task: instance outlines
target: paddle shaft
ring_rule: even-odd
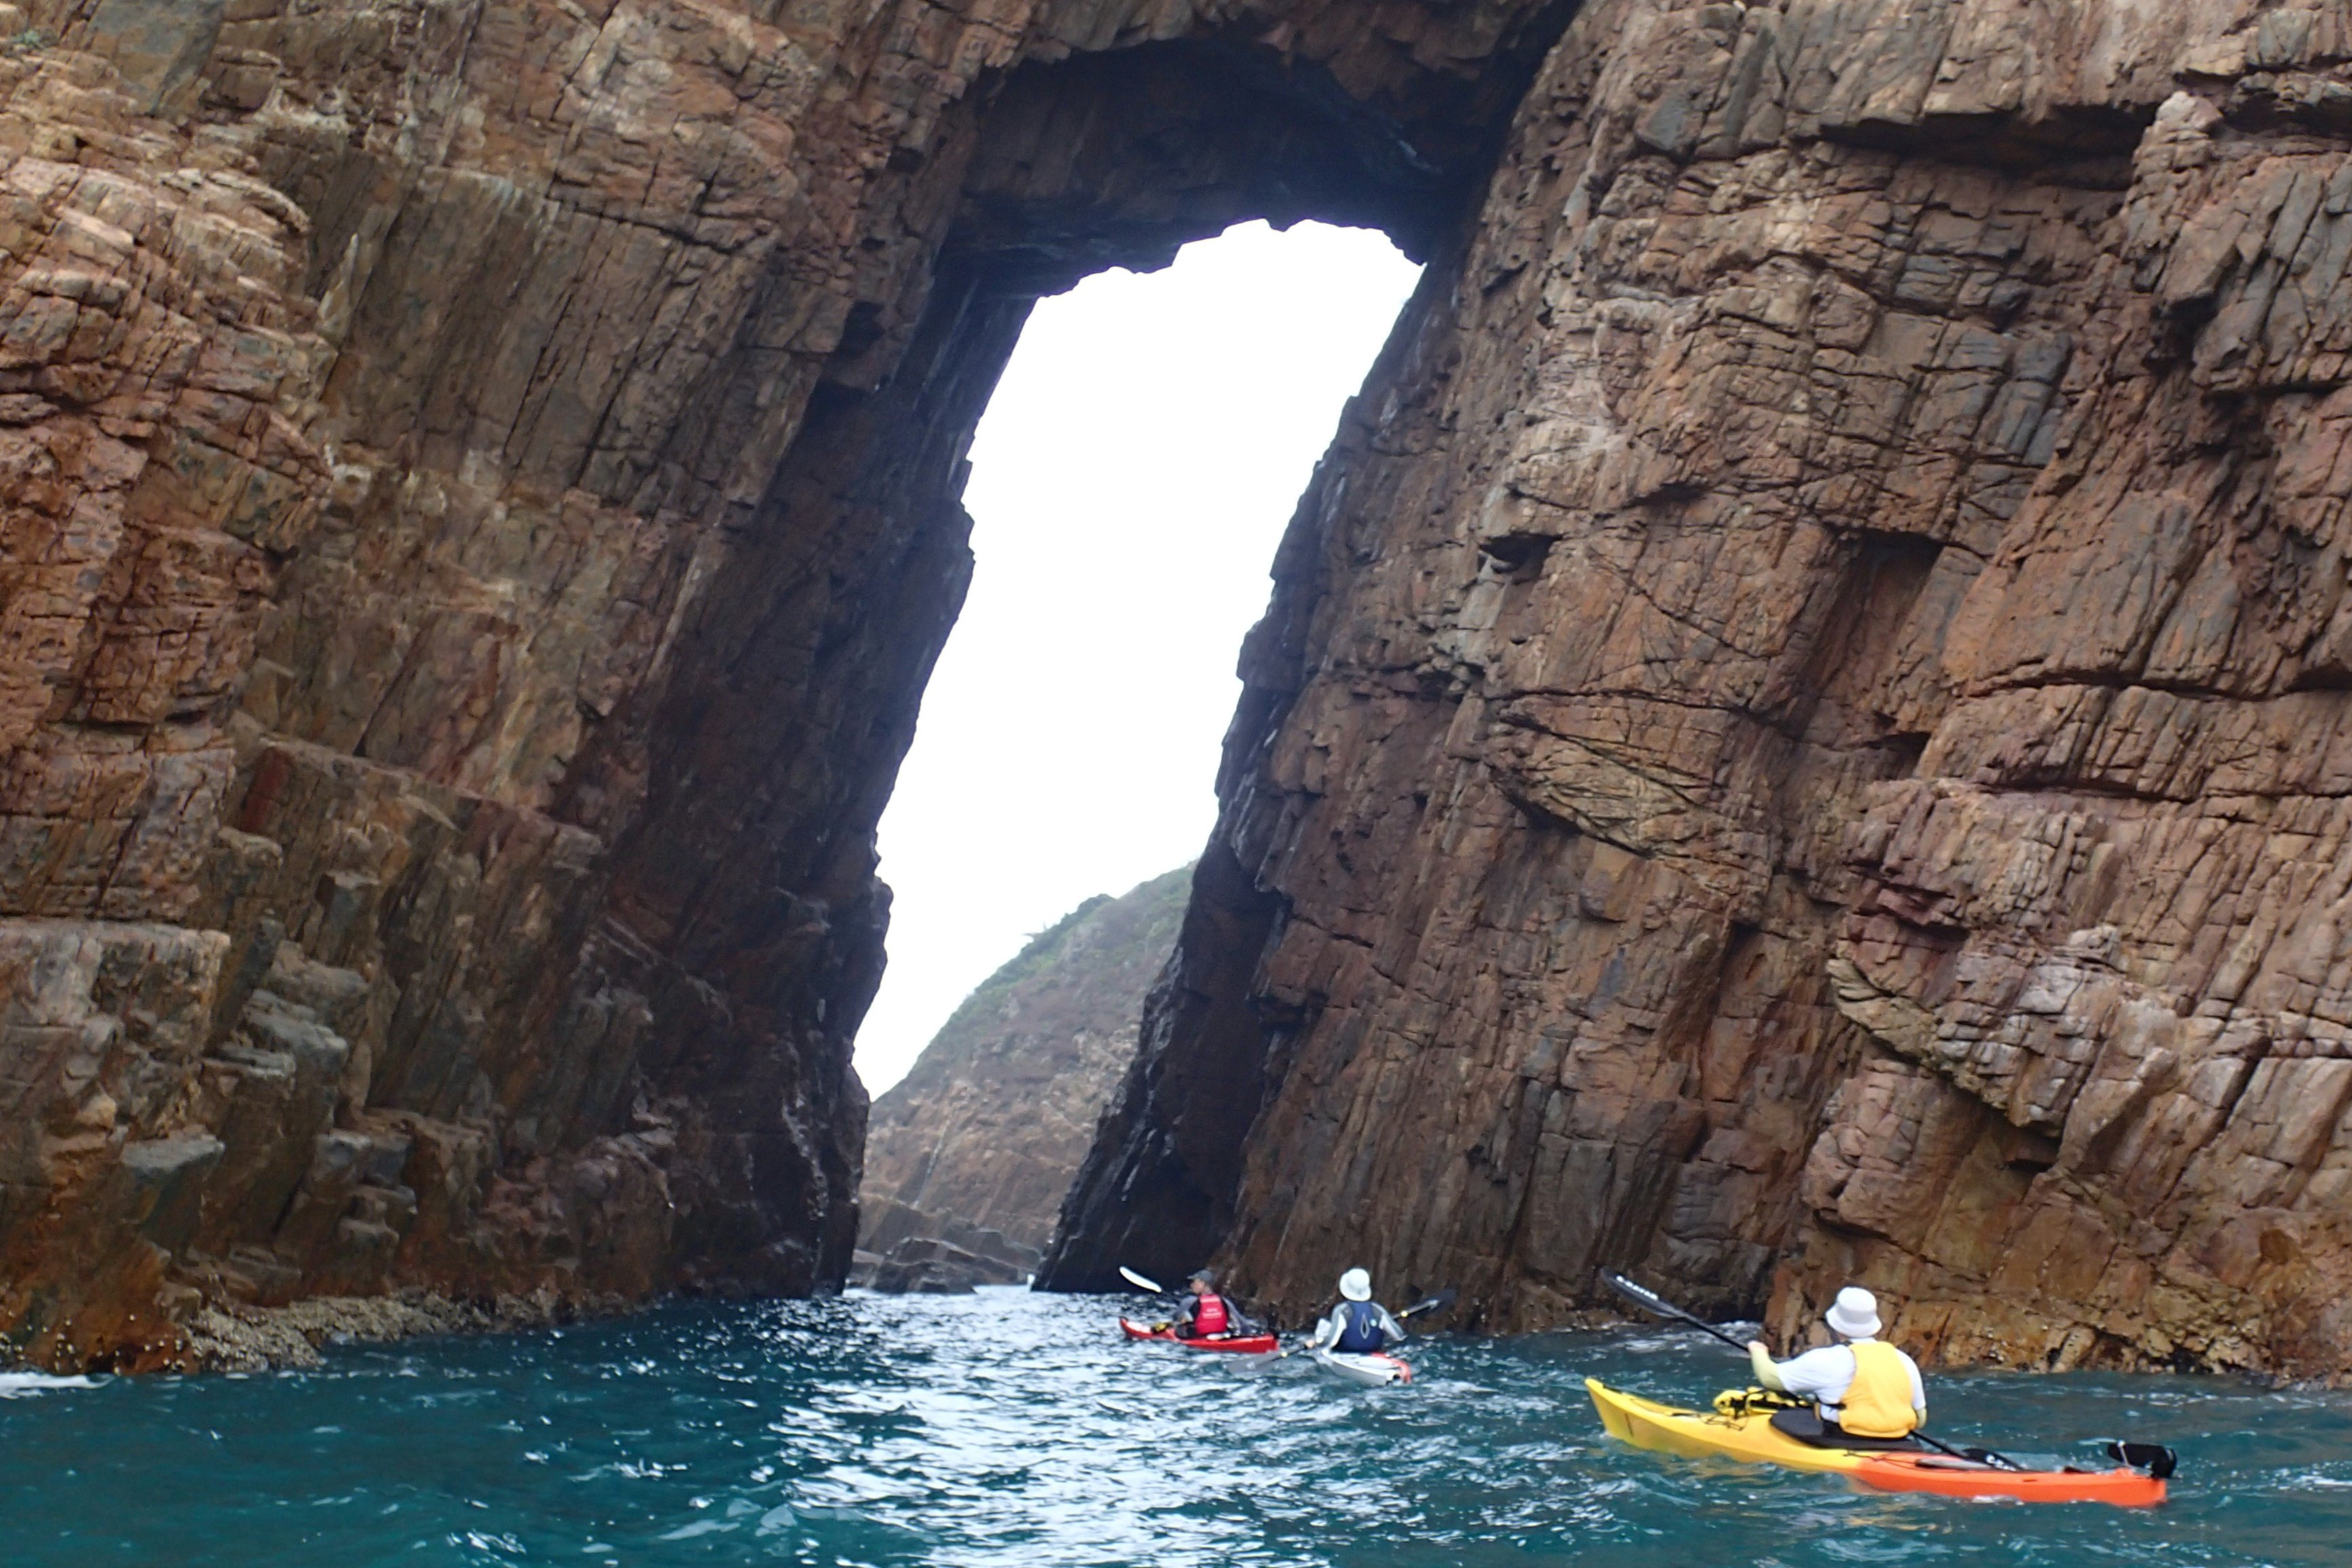
[[[1604,1280],[1640,1306],[1701,1330],[1747,1356],[1748,1345],[1723,1330],[1644,1289],[1617,1276],[1604,1276]],[[1947,1455],[1970,1462],[1989,1462],[2000,1468],[2021,1471],[2025,1468],[2007,1457],[1985,1448],[1971,1454],[1957,1448],[1916,1428],[1909,1436]]]
[[[1458,1292],[1449,1288],[1424,1300],[1409,1307],[1396,1315],[1400,1321],[1425,1312],[1451,1307],[1458,1298]]]
[[[2025,1468],[2021,1464],[1990,1449],[1978,1449],[1971,1452],[1956,1447],[1916,1428],[1909,1436],[1951,1457],[1973,1463],[1989,1464],[1996,1468],[2020,1471]]]
[[[1747,1344],[1718,1327],[1617,1275],[1602,1275],[1604,1282],[1645,1310],[1701,1330],[1744,1355],[1748,1353]]]

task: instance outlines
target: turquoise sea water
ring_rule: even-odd
[[[2119,1435],[2175,1445],[2184,1457],[2169,1505],[2147,1512],[1864,1495],[1835,1479],[1680,1460],[1628,1450],[1603,1437],[1580,1385],[1588,1373],[1661,1397],[1703,1400],[1738,1370],[1733,1357],[1693,1335],[1630,1333],[1421,1341],[1414,1385],[1373,1391],[1338,1382],[1305,1361],[1227,1358],[1121,1341],[1111,1300],[997,1291],[969,1297],[679,1307],[562,1332],[341,1349],[320,1372],[242,1378],[114,1380],[79,1388],[0,1378],[0,1558],[14,1565],[186,1564],[1013,1564],[1130,1568],[1273,1564],[2341,1564],[2352,1561],[2352,1395],[2267,1392],[2231,1380],[1971,1375],[1934,1379],[1930,1400],[1944,1436],[2080,1459],[2076,1440]]]

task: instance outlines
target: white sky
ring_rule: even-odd
[[[895,889],[887,974],[856,1042],[856,1067],[877,1095],[901,1078],[960,1001],[1038,931],[1094,893],[1118,893],[1197,857],[1215,819],[1213,785],[1221,742],[1241,689],[1234,670],[1241,639],[1265,607],[1271,556],[1307,479],[1419,275],[1381,234],[1305,223],[1281,235],[1255,222],[1184,248],[1172,267],[1153,274],[1108,271],[1037,306],[979,428],[965,502],[974,519],[975,583],[926,694],[917,734],[879,831],[882,875]]]

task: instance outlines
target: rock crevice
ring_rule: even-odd
[[[1345,1263],[1461,1289],[1490,1327],[1559,1321],[1612,1266],[1788,1325],[1848,1276],[1910,1302],[1901,1331],[1948,1356],[2333,1371],[2352,1359],[2340,1180],[2352,1151],[2340,1067],[2346,446],[2352,33],[2326,4],[1316,0],[576,4],[535,0],[30,0],[0,72],[0,1334],[49,1365],[163,1365],[197,1357],[194,1315],[414,1290],[594,1306],[662,1291],[826,1289],[848,1265],[866,1110],[847,1054],[882,962],[872,830],[970,568],[960,490],[969,436],[1035,296],[1252,216],[1377,223],[1430,262],[1425,281],[1299,508],[1256,633],[1184,937],[1046,1267],[1066,1284],[1221,1254],[1250,1292],[1303,1308]]]
[[[866,1109],[848,1048],[878,973],[888,897],[875,879],[872,830],[968,574],[963,451],[1032,300],[1111,263],[1151,264],[1240,218],[1342,216],[1431,245],[1455,224],[1559,16],[1511,6],[1400,8],[1376,31],[1347,6],[1182,13],[1134,5],[555,5],[538,0],[33,0],[0,67],[0,939],[8,1164],[0,1186],[0,1335],[57,1367],[183,1365],[215,1353],[189,1325],[309,1299],[421,1291],[596,1308],[668,1289],[803,1291],[837,1284],[851,1255]]]
[[[2347,89],[2343,19],[2317,9],[1631,4],[1586,5],[1525,100],[1453,280],[1420,298],[1295,520],[1225,761],[1217,844],[1278,914],[1247,954],[1189,930],[1178,963],[1242,971],[1252,1049],[1157,999],[1139,1061],[1074,1195],[1047,1278],[1099,1284],[1114,1261],[1181,1268],[1202,1237],[1277,1307],[1305,1310],[1354,1262],[1409,1290],[1458,1285],[1487,1327],[1541,1325],[1593,1300],[1596,1270],[1632,1268],[1721,1310],[1759,1310],[1790,1332],[1849,1278],[1906,1303],[1897,1331],[1939,1355],[2023,1364],[2231,1364],[2310,1374],[2346,1366],[2344,1215],[2330,1175],[2352,1144],[2329,1037],[2341,798],[2330,781],[2344,480],[2336,185],[2348,143],[2307,107]],[[1158,1087],[1213,1061],[1239,1131],[1170,1176],[1171,1149],[1202,1120]]]

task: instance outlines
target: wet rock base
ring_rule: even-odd
[[[428,1290],[412,1289],[383,1297],[317,1297],[273,1308],[233,1303],[201,1308],[187,1320],[184,1370],[230,1373],[310,1368],[321,1364],[321,1350],[335,1344],[383,1342],[432,1335],[522,1331],[622,1312],[625,1304],[617,1299],[588,1307],[548,1294],[530,1296],[502,1295],[479,1302],[460,1301]]]
[[[1024,1284],[1035,1272],[1041,1253],[994,1230],[957,1218],[934,1216],[905,1205],[888,1204],[870,1224],[866,1234],[869,1245],[856,1253],[848,1283],[885,1293],[966,1293],[982,1285]]]

